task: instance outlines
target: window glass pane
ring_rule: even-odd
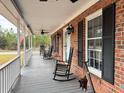
[[[94,52],[90,50],[89,49],[88,56],[90,58],[94,58]]]
[[[95,49],[102,49],[102,39],[96,39],[95,42]]]
[[[90,57],[93,58],[93,51],[90,51]]]
[[[102,52],[100,51],[96,51],[95,54],[95,58],[98,60],[102,60],[102,54],[101,56]]]
[[[94,23],[94,27],[97,27],[99,25],[98,21],[99,23],[98,17],[93,19]]]
[[[99,52],[96,51],[95,54],[95,58],[98,59],[99,59]]]
[[[93,58],[96,59],[96,55],[94,54],[97,52],[93,51]]]
[[[90,62],[90,66],[93,67],[94,65],[93,66],[94,62],[94,61],[91,57]]]
[[[93,49],[94,47],[94,40],[89,40],[88,43],[88,47],[89,49]]]
[[[95,32],[94,27],[94,20],[90,20],[89,22],[88,20],[88,38],[93,38],[94,36],[94,30]]]
[[[95,68],[98,69],[99,69],[99,61],[97,60],[95,60]]]
[[[88,29],[92,29],[92,20],[91,20],[89,21],[88,22]]]
[[[88,38],[93,38],[94,34],[94,33],[93,29],[89,29],[88,32]]]
[[[96,26],[98,27],[94,27],[94,31],[95,35],[94,37],[102,37],[102,30],[101,26]]]

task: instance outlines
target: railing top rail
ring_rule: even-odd
[[[1,70],[6,67],[10,64],[12,63],[20,57],[19,55],[17,56],[11,60],[1,65],[0,66],[0,70]]]
[[[28,52],[33,49],[31,48],[25,51]]]

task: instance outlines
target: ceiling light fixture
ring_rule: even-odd
[[[73,3],[74,3],[79,0],[69,0]]]
[[[67,29],[66,29],[68,34],[72,34],[70,33],[74,32],[74,28],[71,24],[69,25],[68,25]]]
[[[74,3],[79,0],[69,0],[73,3]],[[49,0],[39,0],[40,2],[44,1],[42,2],[47,2]],[[55,0],[57,1],[59,0]]]
[[[41,1],[49,1],[47,0],[38,0]]]

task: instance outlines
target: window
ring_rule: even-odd
[[[103,79],[112,84],[114,84],[114,70],[115,50],[115,19],[116,11],[115,13],[116,7],[115,3],[114,3],[110,5],[109,5],[101,10],[99,10],[86,18],[86,36],[86,48],[87,46],[86,53],[86,62],[88,59],[89,67],[89,71],[94,74]]]
[[[86,41],[87,43],[87,51],[86,49],[87,54],[86,52],[87,56],[88,64],[90,72],[92,72],[92,73],[97,75],[97,76],[101,77],[102,63],[102,11],[100,10],[95,13],[87,17],[86,23],[87,27],[86,25],[87,33]],[[97,72],[99,73],[96,73]]]

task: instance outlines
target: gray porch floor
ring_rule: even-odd
[[[55,81],[51,78],[53,78],[54,62],[50,60],[44,60],[37,54],[33,54],[30,64],[30,65],[23,69],[21,78],[16,86],[13,91],[13,93],[84,93],[81,90],[81,88],[79,88],[79,84],[77,80],[68,81],[64,82]],[[90,93],[92,92],[88,92],[86,93]]]

